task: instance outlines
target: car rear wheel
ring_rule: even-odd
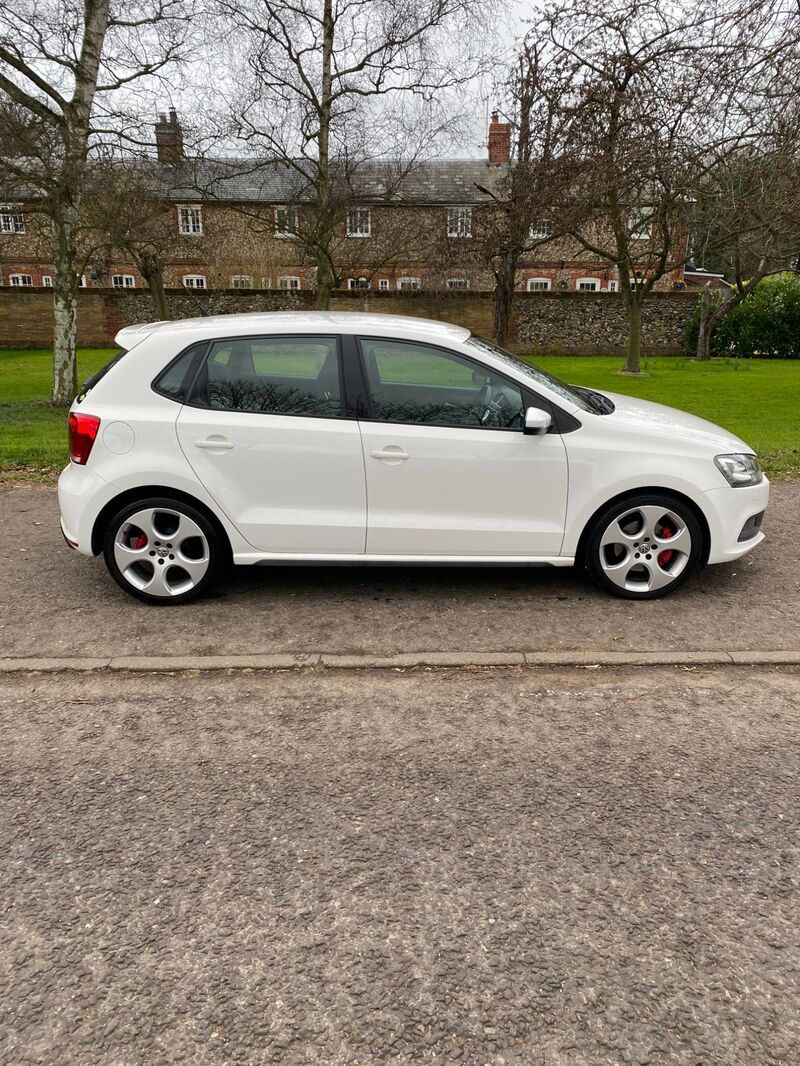
[[[654,599],[673,592],[683,584],[697,567],[702,553],[702,530],[694,512],[682,501],[667,494],[642,494],[610,505],[595,518],[588,533],[585,562],[591,575],[598,585],[613,594],[627,599]]]
[[[124,507],[111,519],[104,538],[104,557],[110,573],[123,590],[148,603],[159,605],[183,603],[200,595],[206,590],[216,575],[222,554],[219,537],[213,526],[200,511],[183,502],[166,498],[153,498],[134,502]]]

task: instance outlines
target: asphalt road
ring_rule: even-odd
[[[552,570],[239,568],[211,598],[173,610],[148,608],[123,594],[112,581],[101,562],[70,553],[60,537],[55,490],[30,488],[0,491],[0,654],[7,656],[90,656],[329,652],[385,655],[401,651],[650,650],[797,650],[800,646],[800,573],[793,544],[800,517],[800,482],[775,485],[765,524],[768,541],[738,563],[707,568],[679,593],[662,601],[635,604],[605,596],[577,572]]]
[[[402,1063],[538,1066],[617,1066],[625,1062],[697,1066],[791,1066],[800,1048],[800,907],[797,893],[800,672],[728,667],[711,669],[426,672],[156,675],[8,675],[0,678],[0,1062],[68,1066]]]

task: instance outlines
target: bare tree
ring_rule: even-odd
[[[182,53],[191,24],[190,4],[182,0],[115,0],[0,0],[0,105],[9,114],[27,119],[36,135],[23,140],[24,152],[18,140],[0,143],[0,173],[51,219],[54,275],[54,354],[51,399],[56,404],[68,404],[76,392],[76,321],[78,284],[77,247],[88,161],[93,142],[106,135],[132,134],[132,95],[150,79],[158,79]]]
[[[228,16],[242,32],[245,47],[243,64],[250,75],[232,102],[230,131],[255,161],[262,159],[267,167],[280,166],[287,200],[309,207],[287,215],[306,256],[316,263],[317,306],[327,308],[332,290],[341,282],[342,223],[347,209],[355,203],[391,202],[405,174],[429,149],[433,141],[449,124],[438,102],[449,89],[466,83],[481,67],[479,49],[464,46],[493,0],[344,0],[297,0],[289,6],[280,0],[249,0],[245,3],[231,2],[224,6]],[[473,39],[487,38],[487,30]]]

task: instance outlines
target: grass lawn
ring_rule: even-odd
[[[646,378],[627,378],[616,373],[623,361],[617,357],[564,357],[539,357],[533,361],[565,381],[645,398],[689,411],[721,425],[740,436],[758,452],[770,477],[800,476],[800,362],[767,361],[695,363],[691,360],[664,357],[645,361]],[[66,463],[66,411],[52,408],[45,402],[49,392],[51,352],[43,350],[0,350],[0,475],[6,480],[33,480],[49,478]],[[86,349],[78,352],[79,380],[84,380],[115,354],[112,349]]]

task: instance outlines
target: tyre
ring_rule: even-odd
[[[120,509],[111,520],[105,533],[103,551],[108,570],[121,588],[133,596],[153,605],[162,605],[184,603],[201,595],[213,581],[224,557],[219,535],[211,523],[201,512],[185,502],[167,498],[151,498],[137,501]]]
[[[684,502],[668,494],[642,494],[609,505],[594,518],[587,532],[584,561],[592,577],[601,588],[615,595],[629,599],[654,599],[672,592],[681,586],[698,566],[702,554],[703,536],[700,524],[694,513]]]

